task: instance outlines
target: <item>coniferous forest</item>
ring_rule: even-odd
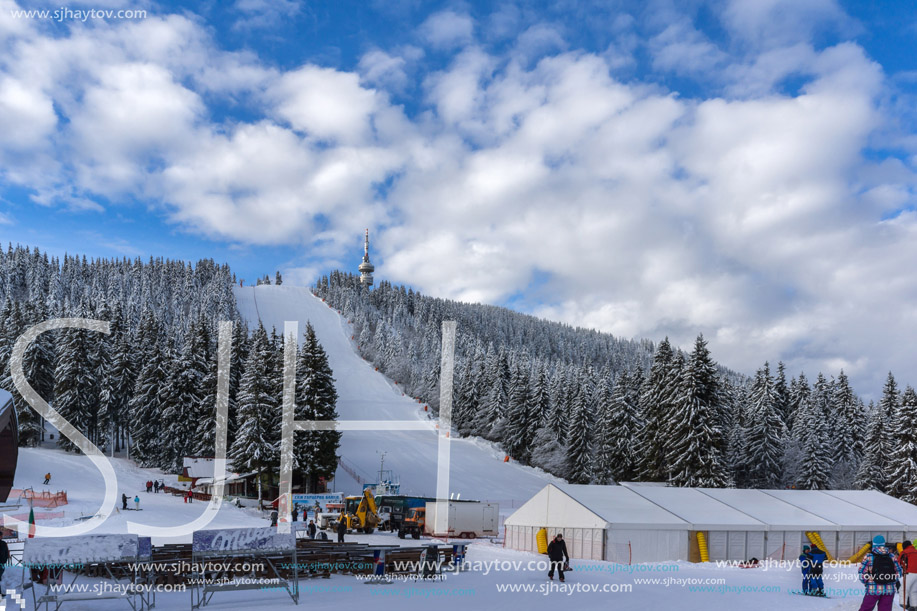
[[[781,363],[763,363],[753,376],[743,376],[718,365],[701,335],[688,353],[674,349],[666,338],[657,343],[616,339],[610,335],[542,320],[502,308],[431,298],[384,281],[370,292],[360,285],[358,275],[337,271],[319,280],[313,290],[354,324],[354,339],[361,354],[408,392],[437,410],[439,397],[440,333],[442,320],[458,320],[452,426],[461,436],[479,436],[498,444],[513,460],[538,467],[575,483],[605,483],[636,480],[665,482],[680,486],[784,488],[869,488],[888,492],[912,502],[917,501],[917,449],[911,433],[917,426],[917,394],[910,386],[902,391],[890,372],[879,403],[866,405],[854,392],[843,370],[829,376],[819,372],[811,382],[804,373],[790,374]]]
[[[139,465],[179,473],[185,456],[213,456],[214,449],[218,322],[234,321],[230,390],[229,453],[231,467],[238,472],[260,472],[267,478],[279,469],[283,337],[259,327],[250,332],[239,316],[232,291],[235,279],[228,267],[204,259],[195,265],[166,259],[98,260],[67,256],[59,260],[28,248],[10,246],[6,252],[0,251],[0,387],[12,392],[20,425],[20,443],[30,446],[40,443],[43,432],[37,413],[29,408],[13,386],[9,362],[15,340],[29,327],[52,318],[77,317],[110,321],[110,335],[74,328],[44,332],[25,354],[23,366],[28,380],[38,393],[103,451],[126,451]],[[297,419],[335,419],[336,393],[327,357],[309,325],[298,358]],[[309,486],[334,474],[339,432],[297,433],[295,467]],[[56,443],[68,450],[75,449],[69,439],[59,438]]]
[[[890,372],[878,402],[863,405],[843,371],[809,377],[766,362],[750,377],[717,365],[702,335],[687,352],[662,342],[622,340],[604,333],[541,320],[502,308],[435,299],[383,281],[371,292],[360,286],[358,276],[334,271],[312,289],[352,322],[358,351],[411,395],[438,409],[441,321],[458,320],[453,425],[458,435],[482,437],[500,446],[514,461],[538,467],[577,484],[643,480],[686,486],[726,486],[772,488],[872,488],[917,502],[917,447],[910,432],[917,428],[917,393],[909,386],[902,389]],[[0,386],[14,394],[23,445],[36,445],[43,436],[40,420],[13,388],[9,360],[14,342],[27,327],[54,317],[84,317],[111,321],[110,336],[74,329],[46,332],[25,353],[25,372],[34,389],[102,450],[127,451],[139,464],[179,472],[184,456],[213,455],[216,384],[216,331],[218,320],[234,320],[230,405],[230,461],[234,471],[261,473],[267,486],[279,465],[283,337],[260,326],[250,331],[237,313],[232,290],[235,279],[229,268],[206,259],[194,264],[164,259],[113,260],[66,256],[61,261],[29,248],[11,246],[0,254]],[[337,418],[333,372],[312,327],[307,325],[297,363],[297,419]],[[335,474],[339,432],[299,433],[295,445],[295,465],[308,489]],[[73,450],[67,439],[57,439],[62,448]]]

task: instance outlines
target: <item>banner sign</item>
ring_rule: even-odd
[[[22,563],[28,566],[40,566],[68,564],[86,564],[102,562],[111,562],[138,559],[139,543],[137,534],[109,534],[105,535],[86,535],[67,537],[43,537],[27,539],[24,546]]]
[[[278,533],[277,528],[269,527],[252,528],[207,530],[193,532],[192,552],[197,553],[216,553],[242,551],[261,551],[265,552],[282,551],[288,551],[295,548],[295,536],[293,532],[282,534]]]
[[[343,493],[338,492],[336,493],[297,494],[292,494],[293,503],[302,506],[301,508],[306,508],[310,509],[314,508],[316,502],[318,502],[323,512],[328,503],[343,503]]]

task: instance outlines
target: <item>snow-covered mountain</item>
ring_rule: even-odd
[[[349,323],[306,288],[285,286],[262,285],[234,289],[238,310],[252,327],[262,322],[268,330],[273,327],[282,332],[285,321],[299,321],[300,333],[310,321],[322,345],[327,352],[339,395],[337,406],[340,419],[392,420],[425,419],[429,417],[417,401],[403,394],[396,384],[379,373],[357,354]],[[434,496],[436,486],[437,436],[431,422],[430,432],[344,432],[339,453],[367,481],[376,482],[380,465],[380,452],[386,452],[384,468],[400,478],[402,493]],[[539,470],[504,461],[504,454],[490,444],[479,440],[453,439],[451,449],[450,490],[462,498],[501,501],[505,509],[529,498],[547,482],[556,479]],[[334,483],[336,489],[349,493],[358,491],[363,487],[339,467]]]

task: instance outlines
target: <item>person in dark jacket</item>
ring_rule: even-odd
[[[292,522],[297,522],[299,513],[298,506],[294,505],[292,512]]]
[[[122,495],[122,508],[123,510],[127,510],[128,498],[127,496],[124,492]]]
[[[310,538],[314,540],[316,536],[317,528],[313,520],[310,519],[309,523],[307,527],[307,533]]]
[[[338,521],[337,529],[337,533],[338,537],[337,541],[340,543],[344,543],[344,536],[347,531],[346,519],[342,519]]]
[[[565,543],[562,534],[557,534],[548,547],[547,552],[550,560],[549,579],[553,580],[554,572],[556,567],[559,574],[559,580],[564,583],[564,561],[569,562],[569,557]]]
[[[2,579],[6,565],[10,559],[10,555],[9,548],[6,542],[0,537],[0,582],[2,582]],[[2,598],[2,588],[0,588],[0,598]]]
[[[277,510],[273,510],[270,514],[271,523],[271,527],[276,527],[278,523],[278,519],[279,515]]]
[[[823,578],[822,579],[823,569],[823,565],[827,558],[827,554],[816,545],[813,545],[810,550],[811,563],[810,574],[810,595],[825,597]]]
[[[811,572],[812,564],[811,549],[809,545],[804,545],[798,560],[799,560],[802,574],[802,592],[807,595],[810,594],[811,586]]]

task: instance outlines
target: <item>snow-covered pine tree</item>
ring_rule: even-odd
[[[273,367],[274,357],[267,334],[263,326],[259,325],[253,334],[252,343],[241,381],[238,397],[238,413],[239,431],[229,451],[232,468],[240,472],[256,472],[259,503],[262,499],[271,474],[279,462],[280,410],[280,399],[276,392]]]
[[[638,439],[637,435],[642,428],[637,402],[639,396],[630,385],[630,376],[625,372],[618,379],[614,386],[611,401],[609,432],[611,447],[611,472],[615,481],[634,481],[639,475],[640,457],[637,447]]]
[[[115,343],[109,371],[104,388],[103,401],[114,429],[115,451],[119,451],[123,441],[123,433],[127,429],[129,404],[136,383],[137,375],[133,356],[130,332],[122,327],[113,338]]]
[[[874,407],[867,416],[867,426],[863,457],[858,468],[855,485],[861,489],[874,489],[884,492],[888,487],[889,458],[892,452],[890,433],[895,427],[895,415],[898,410],[900,399],[897,382],[890,371],[883,388],[883,394],[879,404]]]
[[[681,390],[674,402],[674,410],[667,416],[672,426],[668,428],[671,451],[667,454],[670,464],[668,470],[670,484],[678,486],[713,487],[725,487],[731,483],[725,462],[726,434],[720,426],[720,395],[719,382],[715,363],[712,359],[703,336],[699,335],[681,376]]]
[[[133,395],[128,404],[130,416],[129,426],[130,436],[130,457],[144,467],[160,466],[161,453],[162,417],[163,402],[168,386],[168,371],[172,357],[170,348],[164,339],[160,340],[158,335],[148,333],[146,337],[155,342],[155,349],[149,351],[147,359],[143,366],[137,379]]]
[[[902,394],[895,413],[895,425],[892,431],[892,449],[889,464],[890,469],[887,489],[888,493],[910,503],[917,503],[917,438],[914,433],[917,429],[917,392],[909,385]]]
[[[786,431],[789,432],[791,428],[791,408],[790,391],[787,382],[785,366],[782,361],[778,363],[773,389],[774,402],[783,424]]]
[[[550,400],[547,371],[543,362],[537,362],[532,374],[530,385],[530,404],[533,410],[533,414],[536,429],[544,425],[550,411]]]
[[[831,398],[832,425],[835,431],[836,459],[832,474],[832,487],[844,489],[852,487],[864,451],[865,431],[865,419],[862,409],[862,403],[855,395],[843,370],[840,370]]]
[[[337,397],[332,370],[329,365],[327,355],[319,342],[311,324],[307,324],[301,349],[297,363],[296,420],[337,420],[336,404]],[[298,432],[294,441],[294,460],[308,482],[311,490],[317,490],[320,478],[328,479],[333,476],[337,466],[337,451],[340,445],[341,433],[337,431],[323,431],[321,432]]]
[[[532,398],[529,383],[529,373],[518,361],[511,369],[511,376],[507,425],[504,434],[504,446],[511,457],[523,464],[529,464],[531,445],[537,426],[535,410],[531,403]]]
[[[649,374],[646,378],[640,399],[640,412],[643,425],[641,438],[639,444],[643,451],[641,470],[642,478],[648,481],[664,481],[666,472],[666,451],[670,441],[663,438],[666,419],[669,417],[666,399],[671,390],[673,352],[667,336],[657,347]]]
[[[282,285],[282,277],[280,272],[276,270],[275,277],[275,285],[279,286]]]
[[[55,410],[71,423],[75,428],[88,437],[91,413],[94,408],[90,403],[92,397],[91,380],[92,372],[88,371],[86,331],[78,329],[65,329],[59,348],[59,359],[55,374]],[[71,451],[77,448],[66,436],[58,436],[58,443],[64,450]]]
[[[769,363],[765,363],[764,367],[758,370],[748,397],[748,422],[746,450],[748,457],[748,486],[758,488],[774,488],[780,485],[783,452],[786,434],[783,422],[783,416],[776,403],[774,382],[770,375]]]
[[[580,390],[573,398],[568,427],[566,449],[566,477],[571,483],[582,484],[590,483],[592,479],[593,459],[590,420],[585,392]]]
[[[831,443],[828,431],[828,423],[822,408],[817,402],[817,398],[814,392],[809,398],[803,395],[795,416],[794,436],[798,441],[798,450],[799,463],[796,467],[796,487],[800,489],[828,489],[831,470]]]
[[[595,428],[593,432],[593,443],[595,450],[593,477],[594,483],[604,485],[614,482],[613,468],[614,464],[614,441],[613,437],[614,409],[612,404],[614,387],[611,378],[607,376],[601,379],[596,389],[597,409]]]

